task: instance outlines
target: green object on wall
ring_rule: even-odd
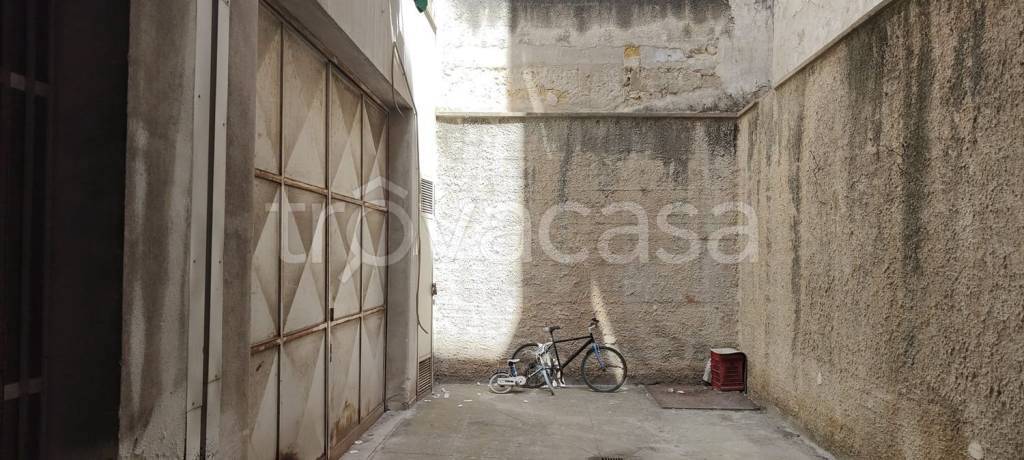
[[[419,12],[423,13],[424,12],[425,12],[427,8],[428,0],[414,0],[416,6]]]

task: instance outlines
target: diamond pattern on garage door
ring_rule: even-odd
[[[283,156],[284,172],[287,177],[320,187],[326,187],[326,151],[325,126],[326,112],[325,95],[327,69],[325,61],[300,38],[290,30],[284,33],[283,115]]]
[[[364,104],[362,151],[363,193],[363,200],[378,206],[385,206],[385,188],[386,184],[384,180],[386,173],[386,128],[387,118],[384,112],[373,104]]]
[[[367,209],[365,213],[363,231],[363,247],[362,280],[363,300],[362,304],[363,310],[379,307],[385,305],[386,267],[386,237],[385,226],[386,214],[381,212]]]
[[[287,342],[283,348],[281,371],[280,446],[281,458],[315,459],[323,455],[325,434],[325,386],[324,363],[325,352],[324,331],[319,331]]]
[[[280,217],[279,212],[280,184],[257,178],[254,185],[254,244],[251,279],[250,305],[251,313],[251,342],[255,343],[273,336],[277,333],[278,321],[279,289]]]
[[[334,318],[339,318],[360,312],[361,267],[360,248],[361,206],[336,200],[332,205],[332,219],[330,223],[330,238],[328,246],[330,250],[331,295]]]
[[[284,323],[284,332],[291,332],[324,321],[325,289],[324,283],[325,279],[324,248],[325,197],[297,188],[287,187],[283,206],[282,247],[281,259],[282,263],[282,296]]]
[[[329,144],[330,150],[331,186],[333,192],[355,198],[360,198],[359,194],[361,179],[361,141],[362,120],[361,109],[361,95],[336,73],[332,72],[330,119],[330,137]]]

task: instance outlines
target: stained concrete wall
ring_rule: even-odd
[[[188,335],[190,227],[194,214],[191,204],[193,180],[193,160],[196,4],[187,2],[135,2],[131,6],[127,94],[127,138],[124,216],[124,294],[119,426],[119,456],[125,458],[179,458],[185,454]],[[230,189],[224,204],[223,322],[227,325],[219,346],[220,355],[208,358],[222,363],[219,375],[209,377],[220,382],[220,391],[208,397],[208,454],[214,457],[243,458],[248,443],[249,302],[252,224],[252,178],[255,137],[255,87],[256,43],[257,2],[234,2],[230,9],[225,177]],[[167,42],[168,35],[179,39]]]
[[[444,111],[481,112],[525,111],[529,112],[620,111],[725,111],[741,109],[769,80],[770,67],[771,1],[761,0],[645,0],[641,1],[579,0],[552,2],[532,0],[446,0],[437,4],[439,48],[442,52],[443,97],[438,108]]]
[[[183,455],[185,439],[187,322],[190,212],[195,56],[195,3],[133,1],[130,8],[129,57],[124,242],[124,285],[119,456],[124,457],[178,457]]]
[[[483,378],[520,343],[543,340],[542,325],[563,324],[562,337],[584,334],[587,321],[595,315],[604,322],[600,337],[625,351],[632,375],[640,381],[691,379],[701,371],[709,347],[736,344],[736,266],[716,261],[707,247],[721,245],[723,253],[738,253],[737,240],[714,232],[736,223],[736,214],[712,214],[714,206],[732,201],[735,191],[734,120],[710,118],[662,118],[637,114],[626,117],[611,116],[625,112],[725,112],[739,110],[768,85],[770,69],[771,2],[761,0],[617,1],[449,0],[437,3],[438,41],[442,56],[442,112],[463,112],[438,119],[439,158],[435,279],[437,283],[435,353],[441,377]],[[565,204],[583,206],[590,213],[558,212],[548,236],[542,230],[545,213]],[[589,252],[584,261],[561,263],[544,248],[546,237],[559,253]],[[672,203],[696,207],[674,209],[664,220],[693,233],[663,231],[657,214]],[[659,249],[676,256],[695,246],[697,255],[682,263],[667,263],[658,257]],[[599,253],[604,244],[619,256],[637,250],[642,258],[613,263]],[[650,229],[649,242],[628,231],[605,233],[623,225]],[[502,117],[494,112],[545,112],[552,116]],[[627,209],[638,208],[640,219]]]
[[[543,325],[561,325],[560,338],[586,335],[586,323],[594,316],[603,322],[598,338],[624,352],[633,381],[670,381],[695,378],[702,370],[708,347],[736,345],[737,265],[716,261],[708,246],[721,245],[720,253],[736,254],[736,237],[715,232],[736,223],[736,213],[713,214],[714,206],[735,200],[734,120],[632,117],[555,117],[551,118],[445,118],[439,123],[440,169],[436,208],[439,240],[435,240],[437,284],[435,358],[441,378],[483,379],[520,344],[544,340]],[[694,249],[691,260],[671,261]],[[572,364],[568,375],[578,375],[579,361]],[[573,262],[560,256],[587,253]],[[558,211],[565,203],[577,207]],[[684,205],[695,206],[690,215]]]
[[[244,458],[248,451],[251,424],[249,418],[250,336],[235,331],[249,331],[251,311],[250,300],[254,213],[252,172],[255,165],[256,121],[256,81],[253,77],[258,69],[258,46],[250,46],[258,41],[258,2],[231,2],[231,23],[229,43],[236,45],[230,47],[228,67],[227,124],[225,179],[229,192],[225,194],[223,289],[223,321],[225,332],[222,336],[222,367],[219,408],[219,438],[214,455],[223,458]]]
[[[1024,280],[1024,212],[1024,159],[1020,139],[1024,121],[1018,102],[1024,98],[1024,52],[1019,39],[1024,33],[1024,4],[1013,0],[960,2],[897,0],[741,118],[738,129],[739,197],[757,208],[760,226],[760,258],[740,267],[739,343],[749,356],[751,394],[791,415],[837,455],[858,458],[1019,458],[1024,452]]]

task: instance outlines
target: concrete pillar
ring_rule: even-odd
[[[389,120],[389,214],[388,237],[389,252],[387,338],[386,351],[386,405],[388,410],[402,410],[407,408],[415,398],[415,391],[417,364],[417,296],[419,264],[418,240],[419,190],[419,163],[416,114],[407,109],[403,111],[392,110]]]

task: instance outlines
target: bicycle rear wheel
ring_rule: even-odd
[[[488,384],[489,389],[493,392],[499,394],[505,394],[509,393],[512,389],[512,385],[506,385],[498,383],[498,379],[510,377],[510,374],[506,371],[496,371],[491,377]]]
[[[534,389],[542,387],[545,383],[543,376],[538,373],[531,376],[540,366],[537,344],[524,344],[517,349],[511,358],[516,359],[520,359],[520,362],[516,363],[516,368],[518,375],[524,376],[528,376],[526,383],[522,386],[526,388]]]
[[[598,354],[594,353],[594,347],[587,351],[581,365],[581,374],[586,385],[596,392],[616,392],[625,382],[627,374],[627,368],[625,360],[617,350],[608,347],[598,346]]]

